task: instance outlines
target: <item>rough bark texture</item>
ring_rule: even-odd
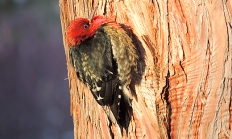
[[[67,59],[68,74],[71,96],[71,113],[73,117],[75,138],[122,138],[163,138],[210,138],[232,138],[232,108],[231,104],[232,82],[232,1],[224,1],[216,0],[212,1],[188,0],[171,0],[167,1],[159,0],[155,1],[151,0],[96,0],[92,1],[80,0],[60,0],[61,18],[64,46]],[[133,116],[128,131],[127,135],[126,132],[122,135],[118,126],[110,125],[106,115],[101,107],[96,103],[88,89],[81,83],[77,80],[75,71],[70,65],[68,55],[69,49],[66,44],[65,31],[70,21],[78,17],[87,17],[99,1],[99,5],[96,14],[114,18],[118,22],[131,28],[126,30],[130,33],[136,45],[140,57],[139,68],[141,76],[138,76],[138,82],[135,81],[135,91],[136,95],[132,103],[133,111]]]

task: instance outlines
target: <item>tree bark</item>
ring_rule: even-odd
[[[202,139],[207,138],[232,138],[232,108],[231,104],[232,82],[232,1],[219,1],[221,0],[209,1],[191,0],[187,1],[183,0],[171,0],[167,1],[157,0],[95,0],[91,1],[81,0],[60,0],[60,4],[61,20],[64,46],[67,62],[69,85],[71,97],[71,114],[73,117],[75,138],[136,138],[198,138]],[[76,74],[69,62],[67,42],[65,36],[65,31],[70,21],[78,17],[87,17],[98,3],[99,5],[96,14],[113,18],[119,23],[125,25],[126,29],[133,39],[140,57],[139,62],[139,74],[138,78],[139,82],[134,81],[136,95],[132,103],[133,111],[132,119],[128,130],[121,134],[120,128],[116,125],[110,125],[108,119],[103,110],[94,100],[89,90],[77,79]]]

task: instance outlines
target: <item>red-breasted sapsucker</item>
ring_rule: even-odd
[[[79,79],[89,88],[97,102],[99,104],[103,107],[111,122],[116,123],[122,126],[128,126],[131,116],[132,109],[131,106],[132,95],[129,86],[131,82],[132,78],[132,74],[137,68],[137,61],[138,57],[136,53],[135,47],[132,42],[132,40],[127,34],[121,27],[121,26],[112,19],[100,16],[95,16],[91,19],[83,18],[78,18],[72,21],[71,22],[66,31],[66,35],[69,48],[70,46],[70,61],[76,72]]]

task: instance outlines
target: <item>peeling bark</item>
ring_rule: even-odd
[[[232,1],[223,1],[173,0],[165,1],[159,0],[155,1],[151,0],[109,0],[111,1],[101,0],[88,1],[82,0],[60,0],[60,7],[63,38],[67,62],[69,85],[71,97],[71,114],[73,117],[75,138],[144,138],[209,138],[232,138],[232,108],[231,104],[232,82]],[[70,21],[78,17],[88,17],[98,2],[99,4],[96,14],[114,18],[117,22],[122,24],[133,39],[140,57],[139,66],[140,75],[136,76],[135,85],[134,89],[136,94],[132,103],[133,111],[132,119],[127,133],[121,134],[120,128],[116,125],[111,125],[108,120],[102,108],[96,103],[88,89],[77,79],[76,74],[69,62],[68,53],[69,49],[65,37],[65,31]]]

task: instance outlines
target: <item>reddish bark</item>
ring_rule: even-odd
[[[97,14],[113,18],[118,22],[130,27],[134,35],[131,35],[140,54],[140,64],[141,82],[135,85],[136,96],[132,103],[133,109],[133,116],[128,131],[128,135],[123,134],[123,138],[227,138],[232,138],[232,113],[231,99],[232,90],[232,1],[187,1],[181,0],[177,1],[173,0],[166,1],[158,0],[157,1],[139,0],[110,1],[60,0],[62,30],[66,56],[68,61],[68,50],[65,37],[65,31],[70,21],[80,16],[87,17],[99,1]],[[121,138],[122,136],[118,126],[110,126],[107,117],[101,107],[96,103],[88,89],[83,84],[79,82],[73,69],[67,61],[71,98],[71,113],[73,117],[75,138],[112,138]]]

